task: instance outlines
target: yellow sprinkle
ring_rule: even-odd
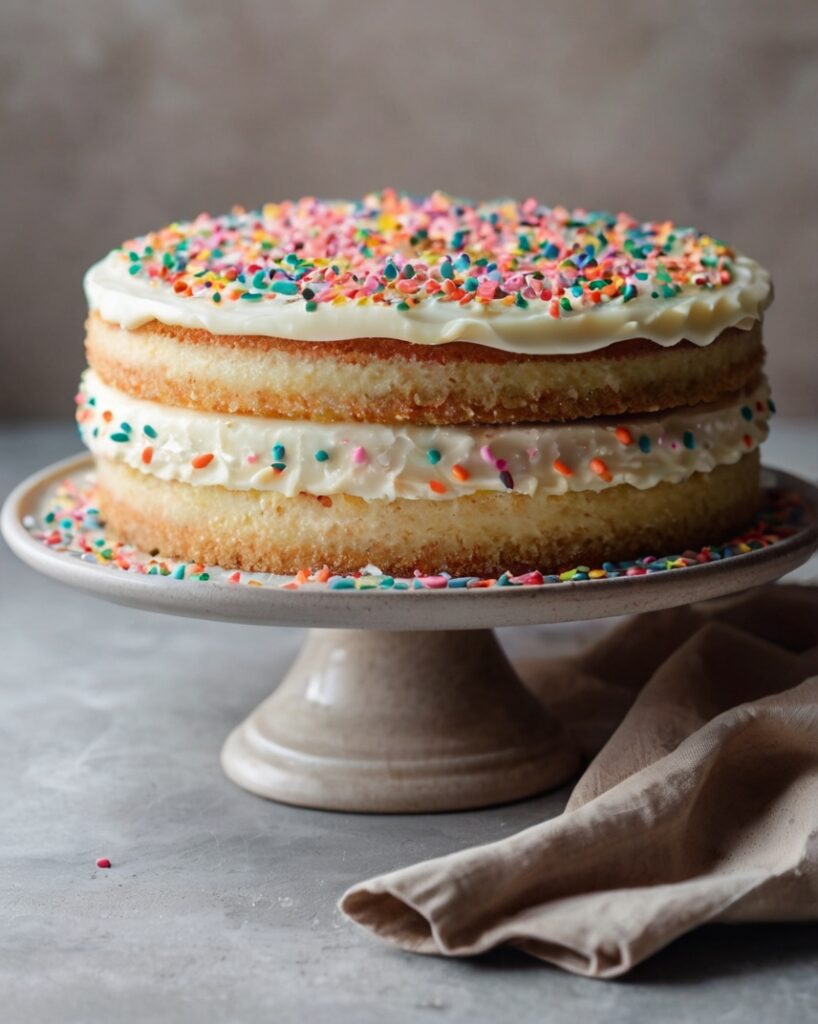
[[[589,571],[589,578],[596,579],[603,578],[607,576],[607,571],[599,569]]]

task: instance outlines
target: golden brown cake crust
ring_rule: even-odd
[[[747,331],[729,327],[710,345],[700,348],[685,340],[667,349],[644,339],[630,339],[593,352],[563,356],[526,356],[464,343],[424,346],[384,338],[336,342],[303,342],[256,336],[227,336],[151,322],[135,330],[124,330],[94,315],[88,319],[86,345],[89,362],[105,383],[137,397],[177,406],[233,414],[327,421],[433,424],[543,422],[652,411],[715,400],[723,394],[740,390],[758,375],[764,356],[759,323]]]
[[[347,496],[319,497],[303,494],[287,498],[272,492],[236,491],[163,480],[103,459],[97,459],[100,508],[114,534],[140,548],[165,556],[241,569],[287,573],[328,564],[334,572],[351,572],[370,562],[392,575],[445,571],[455,575],[495,576],[501,571],[554,570],[578,564],[596,565],[650,554],[660,555],[718,543],[747,526],[757,511],[759,500],[759,460],[757,450],[730,464],[677,484],[661,483],[643,491],[626,484],[600,491],[577,491],[558,496],[484,492],[450,501],[368,500]]]

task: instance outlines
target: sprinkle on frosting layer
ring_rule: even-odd
[[[93,371],[86,371],[77,400],[77,418],[82,438],[94,454],[166,480],[238,490],[273,491],[291,496],[302,492],[318,495],[347,494],[370,500],[404,498],[443,501],[485,491],[558,494],[628,484],[643,489],[663,481],[678,482],[721,465],[734,463],[765,440],[773,407],[766,379],[741,395],[729,396],[720,402],[621,419],[601,419],[561,424],[525,424],[513,426],[439,427],[279,420],[194,411],[137,399],[104,385]]]
[[[335,340],[358,337],[393,337],[426,345],[461,339],[519,351],[589,350],[628,337],[647,337],[668,345],[684,338],[707,345],[725,326],[746,326],[761,315],[770,295],[769,277],[759,265],[707,234],[668,222],[640,222],[629,216],[508,200],[472,203],[438,192],[419,198],[386,189],[356,202],[303,199],[215,217],[205,214],[128,241],[89,272],[86,283],[91,308],[128,328],[153,319],[225,333],[254,333],[306,340]]]

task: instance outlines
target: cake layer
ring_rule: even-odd
[[[651,551],[659,555],[718,542],[747,525],[757,510],[759,495],[759,453],[751,451],[737,462],[694,475],[679,484],[663,483],[643,490],[624,484],[602,491],[569,492],[562,495],[483,492],[444,502],[365,499],[342,495],[320,498],[301,493],[291,498],[272,491],[230,490],[220,486],[198,487],[145,474],[104,457],[97,458],[100,509],[112,533],[145,551],[157,551],[164,556],[242,569],[287,573],[328,564],[333,571],[350,573],[372,562],[391,575],[446,571],[454,575],[495,575],[502,571],[556,570],[563,566],[626,559]]]
[[[621,415],[706,402],[744,387],[757,376],[764,358],[759,322],[749,329],[728,328],[704,349],[685,341],[666,348],[645,339],[630,339],[591,353],[559,356],[525,356],[462,343],[428,347],[382,338],[316,343],[257,336],[209,334],[206,330],[167,326],[155,320],[137,329],[123,329],[93,314],[88,320],[86,344],[89,363],[107,384],[138,397],[177,406],[235,414],[332,421],[404,422],[438,424],[561,421],[604,415]]]
[[[531,355],[560,355],[599,350],[624,339],[643,338],[670,347],[685,339],[701,347],[711,344],[727,327],[747,327],[760,320],[770,296],[769,274],[755,262],[700,231],[666,222],[640,222],[626,214],[548,207],[532,199],[519,204],[507,199],[475,204],[439,193],[417,198],[387,190],[355,202],[306,199],[177,223],[128,242],[90,270],[85,283],[90,307],[110,322],[132,329],[153,321],[222,335],[263,336],[319,342],[383,337],[431,346],[457,341]]]
[[[346,423],[329,424],[199,412],[137,399],[104,385],[93,371],[86,371],[79,395],[77,416],[83,440],[95,454],[138,471],[142,475],[203,486],[219,485],[232,490],[273,492],[293,498],[301,493],[322,496],[343,494],[368,499],[419,499],[423,506],[485,492],[560,495],[568,492],[613,490],[624,483],[643,490],[663,481],[676,483],[736,461],[766,438],[771,407],[767,383],[762,377],[752,388],[714,403],[659,414],[558,424],[428,427]]]

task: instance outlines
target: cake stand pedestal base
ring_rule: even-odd
[[[226,774],[241,787],[276,801],[323,809],[366,812],[429,812],[480,807],[525,797],[565,782],[579,769],[579,759],[558,725],[520,681],[491,630],[407,632],[313,629],[283,683],[228,737],[221,755]]]

